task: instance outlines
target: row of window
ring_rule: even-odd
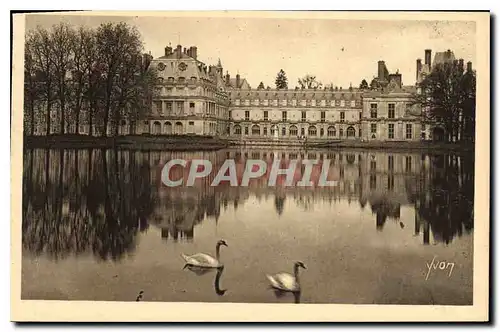
[[[370,118],[374,118],[373,119],[377,118],[378,108],[378,104],[374,103],[371,103],[370,106]],[[388,106],[388,118],[390,119],[394,119],[395,117],[395,104],[393,103],[389,103]]]
[[[413,130],[412,124],[406,124],[406,130],[405,135],[406,133],[406,139],[412,139],[413,132],[412,128]],[[388,124],[388,138],[390,139],[394,139],[395,135],[394,134],[394,124],[390,123],[392,124]],[[370,128],[371,134],[376,134],[377,132],[377,125],[376,123],[372,123]]]
[[[324,100],[318,101],[313,99],[311,100],[300,100],[299,104],[296,99],[289,100],[287,99],[278,100],[276,99],[272,100],[264,99],[252,99],[254,100],[244,99],[246,100],[235,99],[234,104],[238,106],[242,105],[246,106],[255,105],[260,105],[267,106],[271,105],[274,106],[278,106],[278,104],[282,106],[327,106],[352,107],[361,106],[361,102],[356,103],[356,100],[344,101],[346,100],[334,100],[328,101]]]
[[[321,111],[320,118],[321,123],[326,121],[326,111]],[[268,111],[263,111],[263,118],[264,122],[269,120],[269,116]],[[340,120],[341,122],[345,121],[345,112],[341,110],[340,115]],[[282,111],[282,121],[287,121],[287,111]],[[250,121],[250,111],[245,111],[245,119],[246,121]],[[306,121],[306,111],[302,111],[301,114],[301,121]],[[231,111],[229,111],[229,115],[231,119]],[[359,117],[361,120],[361,114],[360,112]]]
[[[327,127],[327,137],[337,137],[337,131],[334,126]],[[288,130],[289,136],[298,136],[299,131],[297,126],[292,125]],[[356,137],[356,132],[355,127],[349,126],[346,131],[347,137]],[[307,131],[308,136],[318,136],[318,131],[315,126],[310,126]],[[257,125],[253,125],[251,128],[252,135],[261,135],[261,128]],[[242,127],[239,125],[235,125],[233,129],[235,135],[242,135]],[[279,130],[277,126],[272,126],[270,130],[271,137],[279,133]],[[281,127],[281,136],[287,136],[287,131],[286,127]],[[262,135],[267,137],[268,133],[268,128],[263,126],[262,131]],[[324,128],[320,128],[319,132],[319,136],[322,137],[326,134]],[[248,126],[244,126],[244,134],[249,135],[250,130]],[[339,137],[344,137],[344,132],[343,128],[339,128]],[[305,128],[301,128],[300,135],[305,136]],[[359,130],[359,136],[361,136],[361,130]]]

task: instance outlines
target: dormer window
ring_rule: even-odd
[[[168,81],[169,83],[173,83],[175,79],[173,78],[175,77],[168,77]]]

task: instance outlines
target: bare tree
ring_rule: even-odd
[[[27,41],[30,46],[33,56],[33,64],[35,72],[40,82],[40,103],[43,103],[45,107],[45,117],[46,133],[48,136],[51,132],[51,110],[54,94],[54,76],[52,56],[53,56],[51,46],[50,47],[51,40],[49,32],[41,27],[37,27],[33,33],[28,35],[28,39]]]
[[[52,56],[49,58],[52,60],[56,87],[56,93],[55,93],[59,106],[60,114],[60,131],[63,135],[66,130],[66,116],[65,112],[66,110],[69,91],[69,75],[73,60],[72,43],[74,32],[66,23],[60,23],[59,25],[53,26],[50,36],[50,41],[49,45]]]
[[[320,88],[324,85],[322,83],[316,80],[316,76],[311,75],[307,74],[302,78],[298,79],[298,83],[302,89],[313,89]]]

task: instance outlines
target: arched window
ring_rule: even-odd
[[[164,130],[165,134],[170,135],[172,134],[172,124],[168,121],[164,123]]]
[[[356,134],[355,131],[354,127],[350,126],[347,129],[347,137],[355,137]]]
[[[233,128],[235,136],[236,135],[241,135],[242,131],[241,130],[241,126],[237,125],[236,124]]]
[[[308,129],[308,135],[311,136],[316,136],[317,134],[317,130],[315,126],[310,126]]]
[[[289,135],[292,136],[297,136],[298,134],[298,130],[297,126],[293,125],[289,128]]]
[[[183,124],[180,122],[176,122],[175,125],[175,134],[183,134]]]
[[[276,125],[273,125],[270,130],[271,131],[271,135],[273,136],[278,133],[278,129]]]
[[[251,129],[252,133],[252,135],[260,135],[260,127],[257,125],[253,125]]]
[[[159,121],[155,121],[153,125],[153,134],[157,135],[161,134],[161,123]]]
[[[327,136],[330,137],[335,137],[336,135],[336,130],[334,126],[330,126],[329,128],[328,126],[327,132]]]

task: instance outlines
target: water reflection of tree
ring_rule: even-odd
[[[151,213],[154,197],[150,184],[150,164],[137,162],[136,153],[131,152],[96,150],[27,150],[26,154],[29,165],[25,165],[23,184],[23,247],[29,252],[36,255],[46,253],[55,258],[62,258],[70,254],[92,252],[101,259],[119,259],[135,248],[135,238],[138,231],[147,230],[147,219]]]
[[[423,240],[426,245],[430,242],[430,230],[436,242],[450,243],[455,236],[460,236],[464,233],[470,233],[473,228],[474,174],[474,155],[454,155],[446,154],[430,156],[430,169],[426,174],[422,174],[420,178],[420,189],[417,195],[411,195],[416,210],[415,225],[415,233],[419,234],[423,228]]]

